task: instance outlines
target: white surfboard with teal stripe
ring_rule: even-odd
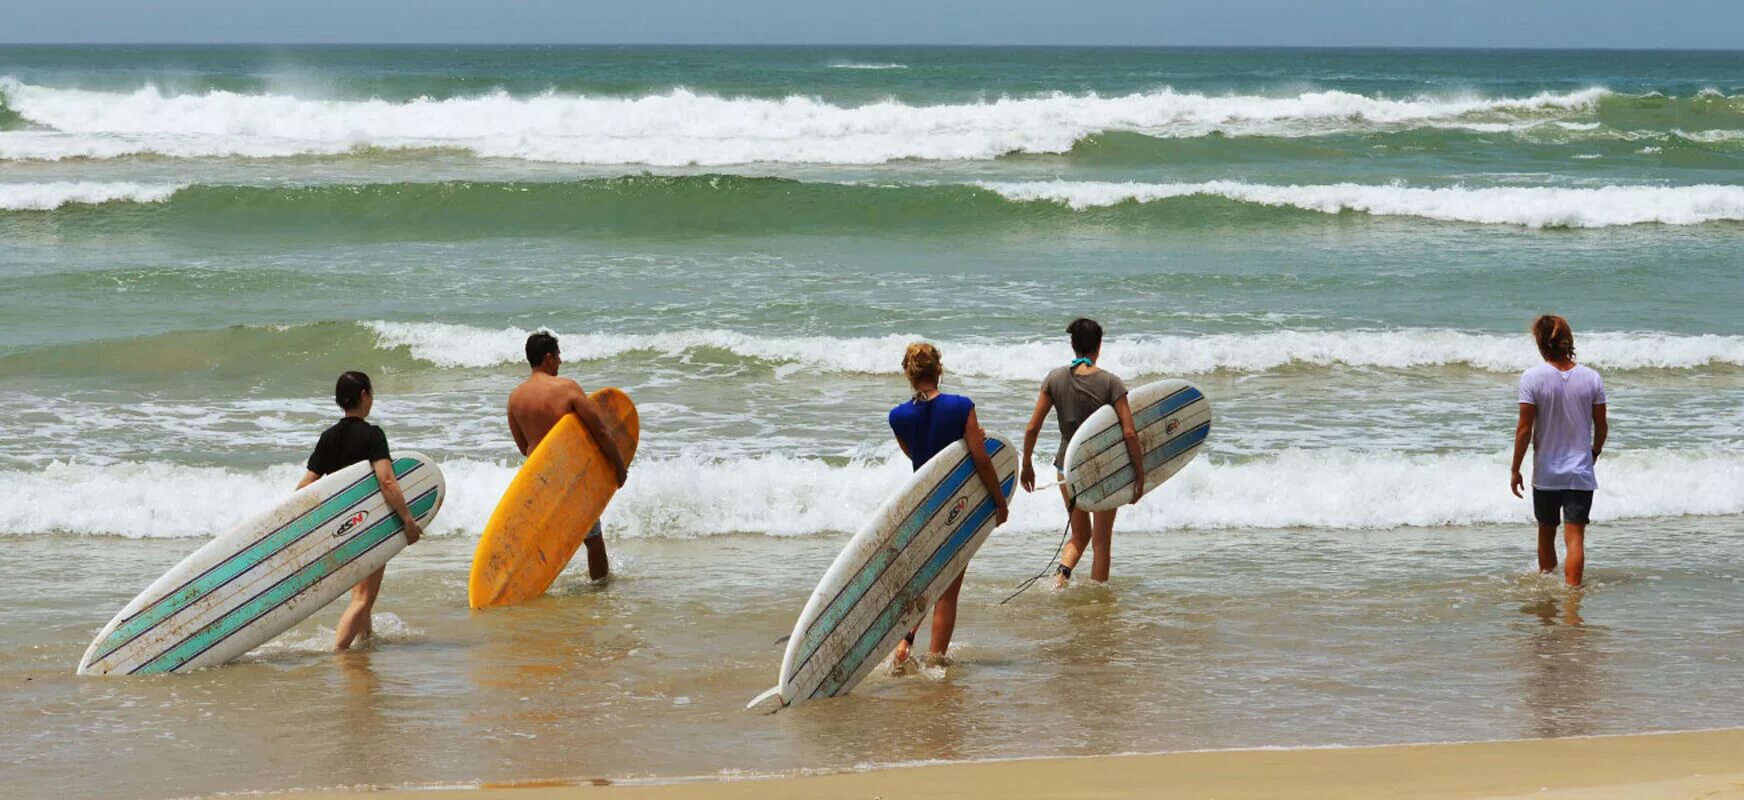
[[[343,594],[406,546],[402,522],[389,508],[369,464],[361,462],[327,476],[290,495],[276,507],[228,531],[204,545],[148,587],[103,628],[78,665],[79,674],[102,675],[173,672],[224,663],[277,636]],[[429,525],[443,502],[445,479],[433,461],[417,453],[404,453],[394,460],[394,470],[410,509],[421,525]]]
[[[848,693],[897,645],[962,571],[995,526],[995,502],[976,473],[964,441],[951,444],[921,467],[847,544],[820,581],[794,627],[783,659],[778,686],[757,701],[778,693],[783,706]],[[1018,459],[1014,448],[1006,442],[989,436],[984,442],[1005,496],[1009,499],[1015,487]]]
[[[1131,390],[1127,396],[1144,461],[1145,489],[1147,493],[1169,479],[1194,458],[1208,437],[1212,420],[1211,404],[1197,388],[1183,380],[1165,379]],[[1103,512],[1130,503],[1132,488],[1131,462],[1113,405],[1103,407],[1088,416],[1068,444],[1064,461],[1067,487],[1077,509]]]

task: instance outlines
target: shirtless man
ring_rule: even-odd
[[[529,455],[564,415],[574,413],[593,438],[614,470],[620,488],[627,479],[627,465],[617,438],[583,388],[575,381],[557,377],[561,362],[558,340],[550,332],[540,331],[528,336],[525,351],[532,370],[528,378],[513,391],[508,398],[507,413],[510,431],[522,455]],[[608,575],[609,567],[601,527],[596,523],[585,539],[590,579],[599,580]]]

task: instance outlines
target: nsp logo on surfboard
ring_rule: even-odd
[[[945,523],[947,525],[953,524],[966,507],[968,502],[967,496],[961,496],[956,501],[946,518]]]
[[[332,536],[342,536],[354,529],[355,527],[367,519],[369,515],[369,511],[359,511],[343,523]]]

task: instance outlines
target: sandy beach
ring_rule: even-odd
[[[661,784],[611,785],[603,781],[482,785],[464,793],[467,800],[561,800],[565,798],[681,800],[721,800],[789,798],[873,798],[915,796],[938,798],[1241,798],[1598,798],[1632,800],[1744,798],[1744,730],[1592,738],[1327,749],[1225,751],[928,765],[838,774],[730,781],[702,780]],[[422,797],[425,790],[310,792],[306,798]]]

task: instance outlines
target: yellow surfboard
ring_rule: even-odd
[[[593,438],[574,414],[565,415],[536,447],[508,487],[482,533],[472,565],[469,583],[469,602],[473,609],[515,604],[544,593],[570,561],[618,488],[614,471]],[[639,438],[639,417],[628,395],[615,388],[604,388],[590,394],[609,426],[615,420],[619,447],[627,461],[634,456]]]

